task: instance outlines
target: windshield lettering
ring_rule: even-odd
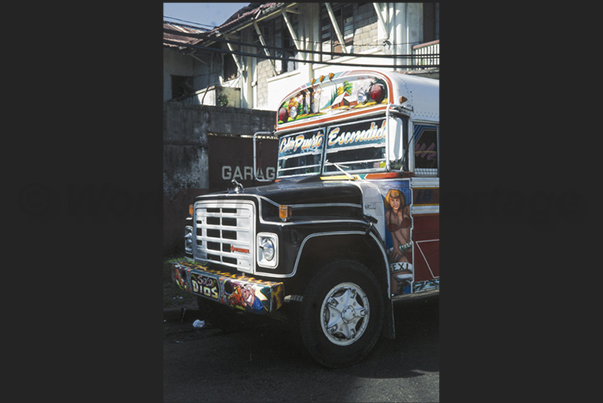
[[[320,173],[322,154],[324,146],[325,132],[324,128],[320,128],[314,130],[288,135],[281,138],[279,144],[277,178],[299,175],[307,175]]]
[[[341,127],[336,127],[331,130],[328,136],[328,147],[330,148],[340,146],[352,145],[356,143],[366,143],[381,142],[385,137],[385,133],[386,121],[384,120],[379,128],[376,123],[372,122],[369,129],[362,130],[358,130],[354,132],[349,131],[341,133]]]
[[[323,141],[323,135],[320,133],[316,133],[311,138],[307,138],[302,134],[298,135],[294,137],[293,136],[286,138],[281,139],[279,147],[279,155],[294,154],[299,152],[303,152],[320,151]]]

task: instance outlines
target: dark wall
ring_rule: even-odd
[[[164,138],[163,147],[163,242],[165,255],[177,255],[183,253],[183,240],[185,220],[188,214],[188,205],[194,202],[195,196],[234,187],[229,182],[234,178],[245,186],[252,186],[251,176],[253,163],[252,138],[241,138],[242,135],[250,136],[259,131],[270,131],[274,128],[275,112],[235,108],[165,103],[163,125]],[[277,144],[276,140],[262,140],[262,174],[275,174],[271,167],[275,167]]]
[[[231,182],[233,178],[246,187],[261,185],[262,182],[254,180],[253,169],[253,143],[251,138],[209,136],[208,141],[210,153],[209,170],[209,189],[214,190],[221,190],[234,187]],[[277,158],[277,144],[276,140],[261,139],[256,142],[257,164],[257,178],[262,179],[275,179],[275,162]]]

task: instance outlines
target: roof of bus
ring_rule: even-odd
[[[276,123],[277,130],[302,127],[306,125],[367,114],[386,109],[388,104],[400,105],[409,112],[413,120],[439,121],[439,80],[415,76],[397,72],[372,69],[370,70],[353,70],[334,73],[320,77],[302,85],[290,93],[281,102],[277,112]]]

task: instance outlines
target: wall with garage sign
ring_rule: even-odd
[[[259,131],[272,131],[275,123],[275,111],[269,111],[197,105],[187,105],[172,102],[163,104],[163,223],[164,254],[169,255],[183,253],[183,235],[185,219],[188,213],[188,205],[194,202],[194,196],[233,188],[231,181],[235,179],[246,187],[254,186],[253,175],[253,147],[252,138],[243,136],[250,136]],[[274,178],[277,152],[277,140],[262,139],[258,147],[259,177]]]
[[[235,187],[230,183],[234,179],[245,187],[249,187],[262,184],[254,180],[253,169],[253,143],[251,138],[209,136],[208,141],[210,154],[209,163],[209,188],[217,191]],[[277,140],[263,139],[257,141],[256,147],[257,155],[257,177],[261,179],[276,179]]]

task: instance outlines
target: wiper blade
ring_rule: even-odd
[[[345,174],[349,179],[356,179],[356,177],[350,174],[343,169],[344,168],[349,168],[349,166],[341,165],[340,165],[336,163],[330,162],[327,159],[326,163],[329,163],[333,165],[339,170]]]

